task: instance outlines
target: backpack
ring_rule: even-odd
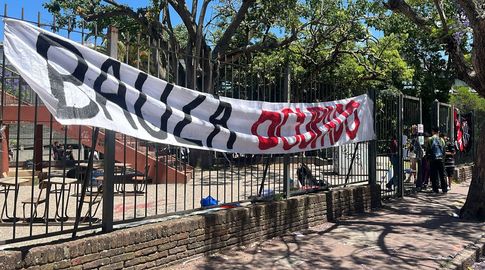
[[[431,157],[434,159],[442,159],[444,155],[443,147],[438,137],[433,137],[433,140],[431,144]]]

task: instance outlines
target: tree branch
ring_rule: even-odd
[[[474,69],[465,59],[464,54],[460,46],[460,43],[453,37],[449,31],[444,31],[443,36],[437,39],[439,41],[447,43],[447,49],[446,49],[450,56],[457,72],[457,75],[470,86],[474,88],[480,87],[479,81],[476,77],[476,73]],[[403,0],[390,0],[383,5],[394,12],[401,13],[416,24],[420,28],[431,34],[430,21],[423,17],[416,12]],[[471,15],[477,15],[472,9],[467,12],[467,8],[473,8],[470,3],[475,1],[465,0],[458,0],[459,3],[463,2],[467,7],[463,7],[468,17]],[[447,27],[445,15],[441,7],[440,3],[438,3],[437,8],[440,15],[440,19],[445,21],[442,27]],[[473,43],[477,43],[475,39]],[[485,46],[485,39],[483,44]]]
[[[163,18],[162,25],[164,22],[167,26],[167,31],[169,35],[169,42],[174,52],[177,52],[179,48],[179,43],[174,33],[172,24],[171,22],[170,13],[169,9],[167,5],[164,5],[163,8]]]
[[[477,26],[478,26],[479,23],[485,19],[485,8],[482,2],[481,7],[477,1],[475,0],[456,0],[463,9],[472,27]]]
[[[243,20],[248,10],[253,4],[257,0],[243,0],[242,4],[235,16],[233,20],[229,25],[217,43],[213,51],[213,57],[219,57],[219,54],[223,53],[228,47],[231,39],[235,33],[237,29]]]
[[[430,31],[430,21],[426,18],[422,16],[412,9],[412,7],[407,4],[404,0],[388,0],[387,3],[384,3],[384,6],[394,12],[397,12],[402,14],[412,21],[419,27],[424,29],[428,31]]]
[[[196,26],[194,20],[194,19],[191,14],[188,10],[185,4],[185,0],[167,0],[170,4],[178,14],[182,20],[188,32],[189,36],[189,40],[194,41],[195,41],[196,37]]]
[[[208,6],[211,1],[212,0],[204,0],[201,9],[198,22],[196,34],[195,48],[196,52],[195,54],[197,57],[200,56],[201,49],[203,36],[203,32],[204,20]]]
[[[117,9],[113,10],[109,10],[101,12],[94,14],[86,14],[80,13],[79,15],[87,21],[94,21],[100,18],[111,17],[121,16],[123,15],[128,16],[135,19],[139,21],[138,15],[133,11],[132,10],[120,9]]]
[[[192,10],[191,14],[193,18],[195,18],[197,14],[198,2],[198,0],[193,0],[192,3]]]
[[[292,35],[286,38],[281,41],[277,41],[273,39],[271,39],[265,42],[263,42],[249,46],[237,48],[226,53],[226,55],[232,58],[238,57],[239,55],[254,52],[261,51],[265,51],[273,49],[277,49],[286,46],[290,44],[297,39],[298,33],[299,32],[294,32]],[[219,56],[222,57],[222,55]]]
[[[443,10],[442,3],[442,1],[440,0],[434,0],[434,3],[439,15],[443,30],[445,34],[449,34],[449,29],[446,16]]]

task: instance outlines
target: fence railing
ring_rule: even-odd
[[[103,151],[107,136],[106,130],[100,130],[96,140],[94,129],[87,126],[63,126],[56,122],[34,93],[3,57],[2,64],[1,122],[3,133],[1,163],[4,177],[0,178],[2,198],[0,245],[102,228],[105,215],[111,215],[114,224],[122,224],[140,220],[159,218],[201,208],[201,199],[211,196],[220,203],[238,203],[265,198],[277,199],[289,195],[315,191],[322,187],[331,188],[369,183],[369,143],[359,143],[288,155],[251,155],[195,150],[143,141],[117,133],[114,138],[114,173],[110,176],[114,183],[112,196],[113,208],[105,209],[106,193]],[[246,62],[229,60],[225,61],[187,56],[159,46],[160,42],[150,42],[149,46],[141,46],[138,39],[120,40],[126,50],[123,56],[126,62],[144,70],[153,75],[181,85],[191,85],[198,90],[236,98],[269,101],[291,101],[310,102],[331,100],[341,97],[331,84],[320,82],[316,79],[300,84],[292,81],[287,66],[255,67]],[[216,64],[215,76],[210,77],[211,83],[206,83],[209,71],[197,69],[191,81],[187,76],[191,73],[184,69],[188,61],[212,63],[199,65],[209,67]],[[81,182],[90,175],[79,226],[75,225],[76,212],[82,197]],[[52,29],[70,38],[74,29],[59,29],[54,25],[37,24]],[[99,37],[95,35],[89,43],[97,50],[107,51],[100,47]],[[310,170],[312,176],[301,174],[302,163]],[[86,44],[84,28],[76,32]],[[92,153],[94,161],[92,172],[88,160]],[[141,53],[139,48],[149,48],[147,53]],[[141,55],[149,55],[142,60]]]

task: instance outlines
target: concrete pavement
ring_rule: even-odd
[[[200,257],[169,268],[172,269],[338,269],[441,269],[450,265],[450,261],[467,246],[484,237],[485,223],[459,220],[455,215],[463,204],[468,190],[469,183],[454,184],[448,194],[435,194],[423,192],[403,199],[384,203],[383,208],[370,214],[350,217],[336,222],[323,224],[301,232],[297,232],[260,243],[256,243],[250,246],[237,248],[207,257]]]

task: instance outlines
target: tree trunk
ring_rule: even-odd
[[[485,151],[485,136],[476,136],[479,134],[479,130],[483,131],[485,127],[485,123],[480,116],[475,118],[479,121],[477,127],[481,127],[474,132],[475,136],[474,136],[477,141],[477,148],[475,152],[475,160],[474,164],[472,181],[470,185],[467,198],[465,203],[460,212],[460,217],[466,219],[485,220],[485,155],[483,154]]]

